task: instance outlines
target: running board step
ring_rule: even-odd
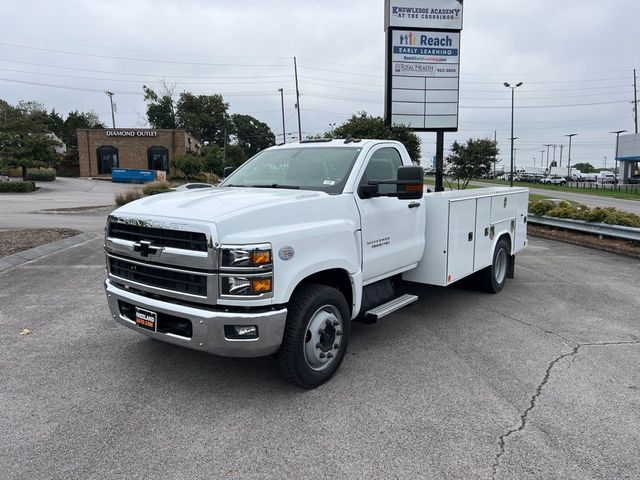
[[[374,323],[378,320],[410,304],[418,300],[418,296],[407,294],[403,295],[370,310],[365,313],[365,317],[368,322]]]

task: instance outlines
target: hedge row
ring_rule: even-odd
[[[640,216],[629,212],[623,212],[612,207],[604,208],[590,208],[585,206],[564,201],[558,203],[542,200],[529,203],[529,213],[536,215],[578,220],[597,223],[604,223],[608,224],[640,228]]]
[[[11,193],[20,192],[32,192],[36,190],[36,187],[34,181],[11,181],[7,182],[0,182],[0,192],[13,192]]]
[[[28,181],[36,181],[47,182],[56,180],[56,175],[55,171],[51,172],[43,171],[31,171],[27,173],[26,177]]]

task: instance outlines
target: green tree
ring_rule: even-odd
[[[195,95],[189,92],[182,92],[176,100],[174,93],[174,87],[163,84],[159,93],[147,86],[143,87],[144,99],[147,103],[147,118],[150,125],[154,128],[174,129],[181,128],[186,130],[200,140],[204,142],[215,143],[221,147],[227,142],[232,131],[232,126],[228,112],[228,105],[220,94],[210,95]]]
[[[271,146],[275,145],[275,136],[268,125],[249,115],[233,114],[231,117],[233,127],[232,130],[238,144],[244,151],[247,157],[251,157],[260,151]]]
[[[190,154],[175,154],[170,162],[171,166],[181,171],[187,179],[195,177],[205,169],[205,162],[204,158],[195,156]]]
[[[451,153],[447,158],[451,177],[458,182],[458,188],[465,189],[472,178],[480,177],[487,174],[491,171],[494,158],[498,155],[499,151],[497,144],[494,140],[486,139],[469,139],[465,144],[461,144],[455,141],[451,148]]]
[[[3,165],[10,168],[21,168],[23,179],[26,180],[27,168],[41,167],[55,164],[57,158],[54,148],[58,143],[49,138],[48,115],[43,106],[35,102],[20,102],[15,108],[6,102],[0,100],[0,158]]]
[[[225,158],[224,167],[232,167],[236,168],[243,164],[248,158],[246,154],[241,146],[236,144],[226,145],[226,151]]]
[[[153,89],[143,85],[144,99],[147,104],[147,119],[152,127],[158,129],[174,129],[178,128],[178,124],[176,112],[176,103],[174,97],[173,87],[163,84],[160,94],[156,93]]]
[[[594,167],[589,163],[584,162],[586,163],[579,163],[575,164],[572,168],[579,170],[582,173],[593,173],[596,171]]]
[[[399,127],[390,127],[386,125],[381,117],[376,117],[370,116],[365,112],[359,112],[358,114],[354,114],[348,121],[337,127],[331,132],[326,132],[324,136],[330,138],[346,138],[348,135],[354,138],[371,139],[396,140],[404,144],[413,162],[417,163],[421,155],[421,141],[419,137],[407,127],[403,126]]]
[[[46,122],[47,124],[48,130],[56,135],[64,141],[63,137],[65,129],[64,123],[65,125],[64,119],[53,109],[48,115]]]
[[[223,172],[224,149],[216,144],[214,143],[205,145],[202,149],[202,155],[204,159],[205,163],[205,171],[215,173],[220,176]]]
[[[227,140],[232,130],[229,116],[227,112],[228,106],[221,95],[194,95],[188,92],[182,92],[178,101],[176,112],[179,127],[184,128],[201,141],[206,141],[223,146]]]
[[[66,144],[67,148],[77,148],[78,144],[77,135],[77,129],[101,129],[106,127],[101,123],[98,116],[95,112],[80,112],[76,110],[70,112],[64,122],[64,128],[61,134],[57,134],[62,140]]]

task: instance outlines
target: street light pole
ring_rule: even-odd
[[[613,131],[609,133],[611,133],[616,134],[616,138],[615,159],[615,170],[614,175],[615,173],[615,178],[617,179],[619,175],[618,168],[618,154],[619,138],[620,134],[625,132],[628,130],[619,130],[617,131]]]
[[[549,170],[549,150],[552,144],[546,144],[542,145],[547,147],[547,154],[546,169]]]
[[[540,167],[542,168],[544,165],[544,150],[540,150],[541,156],[541,160]]]
[[[567,181],[569,181],[571,177],[571,152],[572,138],[578,134],[574,133],[570,134],[564,136],[569,137],[568,159],[568,165],[567,169],[568,173],[567,177]]]
[[[285,120],[284,99],[283,88],[279,88],[278,91],[280,92],[281,100],[281,112],[282,118],[283,138],[283,144],[286,144],[286,135]]]
[[[515,89],[519,87],[523,84],[522,82],[512,85],[505,81],[503,84],[506,88],[511,88],[511,122],[511,153],[510,157],[511,161],[510,186],[513,187],[514,160],[514,107],[515,93]]]
[[[110,102],[112,121],[112,125],[115,130],[115,123],[114,106],[113,99],[114,93],[110,91],[105,91],[105,94],[110,97]]]

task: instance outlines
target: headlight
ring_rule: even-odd
[[[230,276],[221,277],[221,295],[238,296],[261,296],[272,292],[272,276]]]
[[[270,244],[254,244],[252,245],[225,245],[221,246],[220,261],[220,295],[224,297],[238,297],[271,298],[273,290],[273,258]]]
[[[229,246],[223,246],[221,252],[221,268],[258,268],[263,269],[272,265],[272,255],[271,246],[267,244],[261,244],[259,245]]]

